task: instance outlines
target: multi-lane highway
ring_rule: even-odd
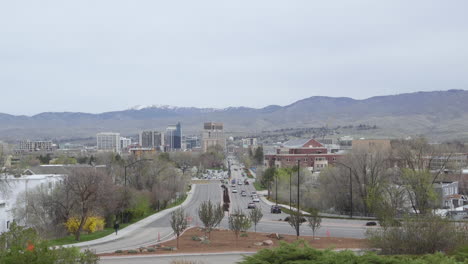
[[[113,252],[119,249],[133,249],[158,243],[158,238],[162,240],[172,238],[172,230],[170,227],[170,214],[163,214],[162,216],[139,225],[117,239],[84,247],[92,249],[98,253]],[[192,194],[192,198],[183,206],[185,210],[190,217],[192,226],[202,226],[197,214],[197,210],[202,202],[210,200],[217,203],[221,203],[222,191],[220,179],[206,181],[202,184],[197,184]],[[366,221],[357,220],[335,219],[322,219],[322,226],[317,233],[318,236],[325,236],[357,238],[364,238],[366,229],[365,225]],[[255,205],[262,209],[264,217],[257,226],[257,232],[261,232],[287,234],[295,235],[295,230],[286,222],[279,220],[285,218],[288,214],[272,214],[270,211],[270,206],[261,200]],[[250,195],[255,190],[252,184],[246,185],[236,185],[237,193],[232,193],[232,188],[229,183],[229,190],[231,201],[230,211],[238,208],[242,210],[247,214],[251,210],[247,208],[248,203],[253,201]],[[232,178],[238,180],[244,181],[245,177],[242,176],[242,170],[239,164],[232,164]],[[312,230],[305,224],[301,226],[301,235],[312,235]],[[221,223],[220,228],[228,229],[228,213]],[[102,263],[123,263],[119,260],[115,259],[114,262],[108,262],[112,260],[106,260]],[[242,198],[241,194],[242,189],[247,192],[247,196]]]
[[[325,236],[329,235],[335,237],[361,238],[365,237],[366,226],[365,225],[367,221],[343,219],[332,219],[324,218],[322,221],[322,226],[315,235],[321,236]],[[288,215],[284,213],[278,214],[274,214],[270,213],[271,206],[260,200],[260,202],[255,205],[261,208],[264,216],[257,227],[257,232],[262,232],[288,234],[295,234],[295,230],[286,222],[281,220],[285,219]],[[245,213],[248,213],[247,204],[252,201],[250,195],[255,189],[252,184],[248,185],[238,185],[234,187],[229,186],[231,198],[231,209],[241,208]],[[242,175],[242,170],[239,164],[234,163],[232,166],[232,178],[243,181],[245,179]],[[311,229],[305,224],[303,224],[300,231],[301,235],[312,235]],[[242,198],[241,194],[242,189],[247,192],[247,196]],[[232,193],[233,188],[237,189],[238,193]]]

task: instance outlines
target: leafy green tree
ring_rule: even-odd
[[[415,212],[423,215],[429,213],[432,208],[434,208],[436,203],[438,199],[437,195],[433,187],[433,177],[431,173],[427,170],[423,171],[418,171],[410,169],[403,169],[402,178],[403,183],[407,191],[408,197]]]
[[[276,169],[273,167],[269,168],[267,168],[263,173],[260,182],[262,186],[268,189],[268,197],[270,197],[271,185],[271,184],[274,180],[275,174]]]
[[[37,157],[39,160],[41,164],[49,164],[49,163],[52,159],[51,154],[49,153],[44,156],[42,154],[38,157]]]
[[[256,164],[259,165],[263,164],[264,158],[263,148],[260,145],[255,151],[254,157],[253,157]]]

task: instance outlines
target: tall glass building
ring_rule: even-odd
[[[179,150],[181,149],[182,143],[182,133],[181,126],[180,122],[175,125],[171,125],[167,127],[165,135],[166,135],[166,151]]]

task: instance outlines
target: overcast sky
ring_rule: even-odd
[[[287,105],[297,100],[312,96],[350,97],[360,99],[374,96],[419,91],[458,89],[468,89],[468,0],[437,1],[425,0],[354,1],[234,0],[141,1],[121,0],[32,1],[6,0],[0,2],[0,113],[31,115],[47,111],[78,111],[94,113],[125,109],[137,105],[150,105],[154,104],[221,108],[231,106],[263,107],[272,104]]]

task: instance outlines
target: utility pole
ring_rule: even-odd
[[[291,207],[292,195],[292,176],[293,172],[292,170],[290,171],[289,184],[290,193],[289,198],[289,202],[290,208],[289,208],[291,212],[292,206]]]
[[[354,217],[353,216],[353,204],[352,187],[352,172],[351,167],[347,167],[349,168],[349,172],[350,188],[350,218]]]
[[[298,170],[297,187],[297,208],[298,220],[299,222],[301,217],[300,214],[300,179],[300,160],[298,160]],[[300,229],[298,222],[296,225],[296,233],[298,238],[300,234],[300,232],[299,227]]]
[[[278,175],[275,170],[275,177],[276,175],[275,180],[275,190],[276,188],[275,193],[276,199],[275,197],[276,203],[276,207],[278,204]]]

